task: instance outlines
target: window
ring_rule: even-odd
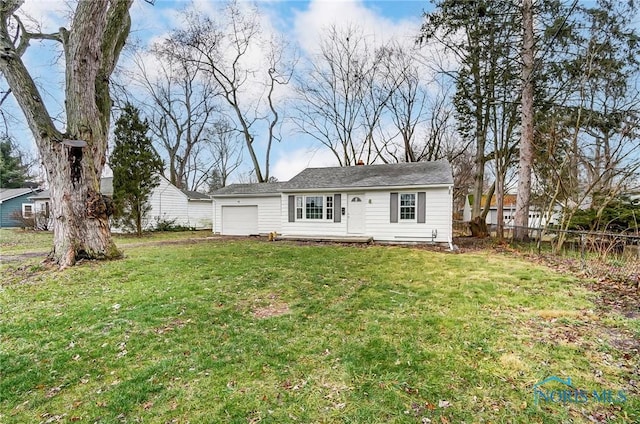
[[[295,196],[295,220],[329,220],[333,221],[334,217],[334,196],[310,195],[312,196]]]
[[[323,197],[319,196],[307,196],[305,199],[305,219],[323,219]]]
[[[400,220],[415,220],[416,216],[416,196],[414,192],[409,194],[400,194]]]
[[[22,204],[22,217],[25,218],[29,218],[33,217],[33,204]]]
[[[303,217],[303,197],[301,196],[297,196],[296,199],[296,219],[302,219]]]

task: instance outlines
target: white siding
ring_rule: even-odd
[[[435,230],[437,234],[433,241],[447,243],[452,240],[452,214],[453,210],[451,190],[448,186],[435,188],[424,187],[411,190],[393,190],[393,192],[404,193],[426,192],[426,223],[408,222],[390,223],[390,190],[371,190],[364,193],[364,208],[365,222],[364,235],[373,237],[377,241],[402,242],[425,242],[432,241],[432,232]],[[294,222],[288,222],[288,196],[296,193],[283,194],[281,201],[282,209],[282,234],[286,236],[347,236],[347,216],[343,215],[340,224],[324,220],[298,220]],[[341,192],[341,206],[347,209],[347,192]],[[317,193],[304,193],[304,195],[330,195],[336,192],[319,192]]]
[[[212,214],[212,200],[188,200],[188,216],[189,226],[194,227],[199,230],[202,229],[213,229]]]
[[[390,191],[372,191],[366,193],[366,234],[371,236],[378,241],[401,242],[425,242],[432,241],[446,243],[451,242],[452,232],[452,197],[449,188],[420,188],[413,190],[399,190],[393,192],[404,193],[426,192],[426,223],[406,222],[390,223]],[[435,239],[431,239],[433,231],[437,233]]]
[[[281,201],[280,194],[257,197],[232,197],[214,198],[213,205],[213,232],[222,234],[222,206],[258,206],[258,230],[260,234],[267,234],[272,232],[276,232],[280,233],[282,217]],[[286,205],[283,213],[286,214]]]
[[[288,235],[303,236],[347,236],[347,228],[346,215],[341,215],[341,222],[336,223],[331,220],[322,219],[312,220],[297,220],[294,222],[288,222],[288,194],[283,194],[282,199],[282,234],[286,236]],[[339,193],[333,191],[331,192],[319,192],[299,194],[297,195],[308,196],[332,196]],[[341,193],[341,207],[346,209],[346,193]],[[336,208],[334,214],[341,213]]]
[[[148,202],[152,206],[143,225],[145,230],[150,230],[156,227],[159,221],[169,221],[176,225],[198,229],[212,229],[211,214],[212,201],[194,200],[189,200],[188,196],[164,178],[160,178],[160,183],[153,191]]]
[[[160,183],[153,191],[148,201],[151,207],[142,226],[147,230],[153,229],[159,221],[170,221],[175,225],[190,226],[189,221],[189,214],[188,199],[186,195],[177,188],[171,184],[164,178],[160,178]]]

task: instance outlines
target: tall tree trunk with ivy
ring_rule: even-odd
[[[110,201],[100,193],[100,178],[105,163],[111,104],[109,89],[109,79],[129,32],[130,24],[129,9],[133,0],[79,1],[69,29],[61,28],[54,34],[31,33],[27,31],[16,14],[24,0],[1,0],[0,8],[0,68],[16,100],[23,112],[37,145],[50,187],[54,238],[51,259],[61,267],[72,266],[79,258],[107,259],[119,257],[120,253],[112,239],[109,226],[109,216],[112,210]],[[22,60],[22,55],[32,39],[52,40],[62,44],[65,63],[65,82],[66,132],[56,128],[33,79]],[[17,38],[9,30],[17,24],[21,30]]]

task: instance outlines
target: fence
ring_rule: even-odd
[[[516,249],[546,257],[551,260],[563,259],[566,265],[592,276],[612,279],[618,281],[633,284],[640,289],[640,233],[619,233],[565,230],[554,228],[522,228],[529,236],[527,241],[514,241],[515,227],[508,227],[503,230],[503,239]],[[470,235],[468,230],[461,222],[455,222],[454,227],[454,233],[460,235]],[[496,226],[489,226],[490,235],[496,237]]]

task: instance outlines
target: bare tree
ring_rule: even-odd
[[[331,150],[341,166],[355,165],[360,159],[369,163],[376,159],[377,155],[368,153],[375,149],[371,145],[374,130],[379,122],[384,103],[389,97],[389,93],[381,92],[377,79],[381,68],[375,59],[373,50],[360,28],[352,26],[342,29],[333,26],[326,31],[320,42],[320,52],[308,63],[308,69],[303,72],[297,82],[298,101],[293,119],[300,131],[310,136]]]
[[[386,114],[393,124],[393,128],[396,133],[382,139],[388,142],[378,150],[385,150],[396,162],[416,162],[424,159],[431,160],[430,156],[439,156],[431,147],[429,142],[420,145],[417,139],[420,127],[426,124],[428,99],[427,89],[422,66],[415,51],[399,44],[398,42],[392,42],[379,50],[378,58],[382,68],[382,79],[389,95],[388,101],[384,103]],[[433,103],[431,127],[433,131],[429,140],[436,140],[439,126],[442,122],[438,117],[443,110],[444,103]],[[400,138],[400,143],[394,142]]]
[[[185,16],[187,24],[186,29],[174,31],[167,43],[174,55],[178,55],[181,60],[193,67],[206,73],[228,108],[227,117],[233,120],[235,127],[242,135],[258,181],[265,182],[269,177],[269,162],[272,144],[279,140],[277,128],[281,119],[276,107],[276,87],[289,83],[295,61],[288,56],[284,39],[265,38],[259,24],[259,13],[254,7],[247,11],[236,2],[231,2],[225,7],[218,20],[204,16],[198,11],[187,11]],[[266,145],[264,166],[259,159],[255,145],[256,137]],[[264,130],[265,136],[259,138],[255,132]],[[260,56],[264,59],[257,64],[256,57]]]
[[[540,115],[536,128],[537,138],[536,149],[538,153],[535,169],[539,190],[547,193],[546,210],[551,211],[559,205],[564,209],[559,223],[563,229],[569,228],[574,215],[580,209],[594,209],[598,218],[613,199],[630,190],[640,175],[640,159],[636,153],[640,148],[640,48],[637,43],[638,35],[632,24],[634,13],[633,5],[614,1],[600,0],[597,7],[576,8],[573,19],[566,23],[569,40],[560,44],[565,49],[555,52],[554,66],[546,72],[547,93],[545,113]],[[561,235],[556,246],[561,247],[565,235]]]
[[[78,2],[69,29],[63,27],[54,33],[32,33],[23,25],[16,12],[24,1],[18,0],[2,0],[0,4],[0,69],[24,115],[35,140],[46,170],[51,192],[54,242],[51,258],[62,267],[73,265],[78,258],[84,257],[101,259],[119,257],[120,253],[112,240],[109,225],[110,205],[100,193],[100,178],[105,161],[111,104],[109,80],[129,32],[130,24],[129,9],[133,0],[87,1]],[[36,39],[49,40],[61,43],[64,53],[66,82],[65,86],[66,130],[57,129],[39,91],[21,57],[30,41]],[[10,31],[18,32],[19,37],[11,37]]]
[[[148,69],[148,60],[139,55],[135,57],[136,70],[129,76],[142,90],[145,97],[138,102],[148,118],[151,131],[154,137],[156,149],[165,160],[167,179],[179,189],[196,190],[202,187],[207,175],[211,169],[211,161],[206,144],[206,131],[220,111],[216,88],[206,79],[202,71],[191,66],[172,50],[169,42],[155,44],[149,52],[153,63],[153,69]]]
[[[214,123],[212,127],[207,130],[207,134],[209,147],[213,161],[212,175],[219,179],[217,188],[226,186],[230,175],[239,168],[242,162],[242,146],[237,137],[238,134],[227,120],[219,120]]]

